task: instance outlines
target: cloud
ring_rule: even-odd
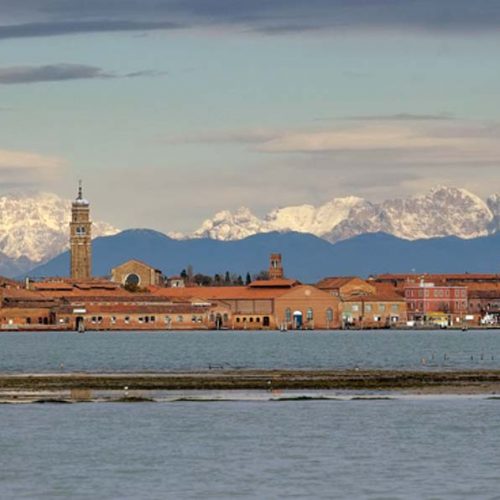
[[[2,18],[4,23],[0,28],[0,39],[101,32],[170,30],[188,27],[223,27],[274,35],[320,31],[368,30],[375,31],[383,30],[416,31],[447,33],[469,33],[496,32],[500,27],[500,3],[496,0],[420,0],[416,1],[398,0],[269,0],[124,0],[116,2],[97,0],[74,1],[68,0],[3,0],[2,5]]]
[[[399,114],[392,118],[384,116],[379,119],[371,115],[364,123],[359,116],[351,122],[341,120],[326,128],[302,130],[253,130],[205,132],[172,140],[171,143],[213,143],[250,145],[251,149],[257,152],[269,154],[318,156],[322,155],[339,162],[352,165],[369,163],[376,158],[390,165],[397,165],[401,167],[407,165],[464,165],[487,166],[500,164],[500,144],[498,140],[500,124],[464,121],[440,118],[433,115],[419,115]]]
[[[63,21],[34,22],[19,24],[6,24],[0,25],[0,40],[5,39],[55,36],[104,32],[152,31],[178,29],[182,27],[181,25],[167,21],[146,21],[120,20],[106,19],[108,20],[90,21],[67,20]]]
[[[254,144],[259,144],[273,139],[277,133],[269,130],[261,129],[250,129],[252,130],[232,131],[208,131],[172,137],[167,139],[167,143],[172,144],[229,144],[233,143]]]
[[[60,64],[37,66],[17,66],[0,68],[0,85],[6,85],[62,81],[84,79],[98,79],[117,78],[121,77],[128,78],[132,78],[146,76],[158,76],[164,73],[152,71],[139,71],[121,75],[107,72],[100,68],[86,65],[61,63]]]
[[[351,116],[343,117],[342,120],[365,121],[419,121],[448,120],[453,120],[454,116],[450,114],[446,113],[438,114],[425,114],[403,113],[397,113],[399,114],[385,115],[367,115]]]
[[[20,151],[0,149],[0,171],[4,172],[8,172],[32,170],[44,170],[62,167],[64,165],[64,161],[60,158],[53,156],[46,156],[34,153],[24,151]]]

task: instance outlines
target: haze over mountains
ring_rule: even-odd
[[[267,241],[278,244],[275,234],[293,232],[316,236],[315,245],[324,240],[327,249],[332,246],[326,242],[335,243],[371,233],[383,233],[394,236],[391,245],[402,240],[430,240],[430,246],[434,245],[432,238],[452,236],[464,239],[479,238],[495,234],[500,228],[500,194],[492,195],[486,201],[463,189],[444,187],[438,187],[425,194],[405,199],[395,199],[376,204],[357,197],[338,198],[318,207],[303,205],[277,208],[262,218],[255,216],[246,207],[234,212],[224,211],[205,221],[199,229],[188,235],[176,235],[176,239],[186,244],[193,240],[193,248],[198,248],[196,241],[215,240],[225,242],[244,240],[242,247],[233,247],[243,253],[243,247],[253,241],[248,236],[263,235],[258,241],[267,248]],[[68,226],[71,202],[49,193],[0,197],[0,275],[17,276],[28,272],[68,249]],[[128,242],[131,257],[144,258],[148,253],[138,237],[152,232],[126,232],[137,237]],[[230,264],[218,267],[214,264],[206,269],[235,271],[243,267],[242,255],[235,253],[232,257],[228,256]],[[95,237],[115,235],[119,231],[108,223],[94,221],[93,233]],[[464,262],[456,271],[472,270],[478,267]],[[499,264],[495,261],[482,263],[490,270],[495,270]],[[382,259],[383,255],[376,255],[378,246],[369,250],[375,253],[374,258]],[[188,261],[186,256],[181,265],[196,264],[195,260]],[[288,248],[274,247],[272,251],[288,252]],[[452,238],[448,243],[455,246],[459,240]],[[115,247],[117,253],[114,264],[118,263],[120,254]],[[266,263],[260,260],[259,271]],[[406,271],[416,266],[408,264]],[[168,248],[176,251],[180,246]],[[397,270],[386,267],[384,271]],[[177,259],[173,254],[168,258]],[[372,240],[362,240],[371,244]]]

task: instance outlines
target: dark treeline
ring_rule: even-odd
[[[228,271],[221,273],[216,273],[213,275],[208,275],[200,273],[195,273],[192,266],[189,266],[181,271],[180,276],[186,284],[201,286],[245,286],[256,280],[265,280],[269,278],[268,272],[263,270],[255,274],[246,273],[245,278],[241,275]]]

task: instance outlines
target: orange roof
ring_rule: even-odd
[[[195,298],[207,300],[231,300],[246,299],[250,300],[255,299],[271,299],[282,295],[290,291],[290,287],[256,287],[230,286],[222,287],[191,287],[185,288],[181,287],[175,288],[149,287],[151,293],[173,298],[176,297],[191,298]]]
[[[324,278],[317,283],[315,287],[322,289],[336,289],[341,287],[355,279],[361,279],[354,276],[350,276],[338,277],[332,276],[334,277],[328,277]]]
[[[277,287],[286,287],[290,288],[299,284],[301,284],[297,280],[280,278],[265,280],[258,280],[252,281],[248,286],[252,288]]]
[[[21,288],[7,288],[1,290],[0,293],[2,299],[17,300],[45,300],[48,298],[42,293],[38,292]]]

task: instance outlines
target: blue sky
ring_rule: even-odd
[[[359,195],[374,200],[420,192],[438,183],[466,187],[484,196],[499,190],[500,136],[500,3],[496,1],[358,0],[267,1],[213,0],[79,0],[0,0],[0,192],[46,189],[67,197],[73,195],[78,178],[83,178],[97,217],[121,227],[143,226],[168,231],[189,231],[217,210],[247,205],[259,214],[279,205],[323,202],[336,196]]]

